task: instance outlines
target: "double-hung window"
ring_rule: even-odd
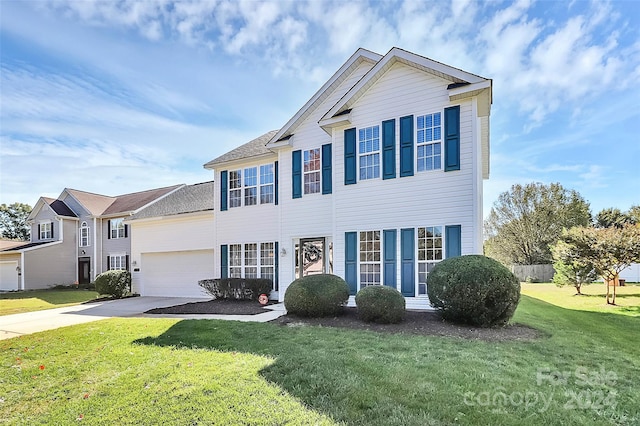
[[[319,193],[321,189],[321,153],[319,148],[315,148],[317,149],[305,150],[303,154],[304,189],[304,194],[310,194]]]
[[[241,170],[235,170],[229,172],[229,207],[240,207],[242,204],[242,174]]]
[[[229,278],[242,278],[242,244],[230,244],[229,247]]]
[[[228,247],[228,256],[229,278],[264,278],[273,280],[275,275],[275,242],[267,242],[265,243],[256,243],[230,244]]]
[[[244,168],[244,206],[257,205],[257,167],[251,168]]]
[[[90,245],[89,227],[87,223],[88,222],[82,222],[81,226],[80,227],[80,231],[79,246],[82,247],[86,247]]]
[[[245,247],[244,269],[245,268],[244,274],[244,278],[258,278],[258,252],[256,243],[248,243],[244,245]]]
[[[40,240],[49,239],[53,238],[52,237],[52,222],[42,222],[44,223],[40,223],[39,227],[40,233],[39,238],[40,236]]]
[[[260,277],[264,279],[271,279],[273,283],[275,272],[274,274],[275,266],[275,245],[272,241],[267,243],[260,243],[260,263],[261,267],[260,272]]]
[[[427,288],[427,277],[437,262],[443,260],[443,234],[441,225],[431,227],[418,227],[418,295],[425,295]]]
[[[112,270],[125,270],[127,269],[126,260],[126,255],[122,254],[123,255],[110,255],[109,258],[109,269]]]
[[[358,138],[359,168],[359,172],[360,180],[372,179],[380,177],[380,137],[379,126],[375,126],[359,129]]]
[[[441,170],[442,150],[441,143],[442,137],[441,112],[417,116],[416,130],[417,129],[417,171],[437,170]]]
[[[266,165],[260,165],[260,204],[274,203],[274,164],[268,164]]]
[[[112,239],[125,238],[125,227],[124,220],[123,218],[119,218],[117,219],[112,219],[110,222],[110,238]]]
[[[372,285],[381,285],[381,248],[380,231],[361,231],[359,240],[360,276],[360,287],[363,288]]]

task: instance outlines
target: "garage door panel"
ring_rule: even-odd
[[[18,290],[18,275],[17,271],[18,261],[2,261],[0,264],[0,291],[13,291]]]
[[[156,253],[142,253],[141,258],[141,270],[142,294],[146,296],[198,297],[207,296],[198,285],[198,280],[213,278],[214,274],[214,250],[199,250],[197,251],[187,251]]]

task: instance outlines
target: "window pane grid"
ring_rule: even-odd
[[[275,243],[271,242],[265,243],[256,243],[230,244],[228,247],[228,257],[229,277],[234,278],[264,278],[273,280],[275,273]]]
[[[379,126],[371,126],[373,127],[364,128],[359,130],[359,162],[360,160],[359,168],[360,180],[372,179],[380,177],[380,143]]]
[[[380,231],[364,231],[360,233],[360,251],[360,287],[363,288],[370,285],[381,285],[381,250]]]
[[[304,194],[320,193],[321,183],[321,172],[320,174],[321,166],[321,153],[319,148],[308,150],[303,151],[303,162],[304,184]]]
[[[260,204],[274,203],[274,168],[273,164],[269,164],[260,166]]]
[[[428,274],[432,270],[436,263],[443,259],[443,238],[441,225],[433,227],[422,227],[418,228],[418,295],[426,295],[426,285]]]
[[[417,117],[417,167],[418,171],[435,170],[441,169],[441,112]]]

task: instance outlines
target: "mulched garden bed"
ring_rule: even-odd
[[[337,317],[319,318],[304,318],[291,315],[285,315],[271,322],[290,327],[310,325],[328,327],[338,327],[387,333],[403,333],[426,336],[441,336],[490,341],[514,341],[531,340],[543,336],[540,332],[532,328],[523,325],[515,324],[499,328],[481,328],[444,322],[438,313],[433,311],[407,311],[405,320],[398,324],[385,324],[367,323],[358,319],[357,308],[345,308],[343,315]]]
[[[212,314],[235,315],[253,315],[268,312],[264,307],[257,302],[253,301],[246,301],[219,299],[214,300],[189,303],[163,308],[157,308],[144,312],[150,314]]]

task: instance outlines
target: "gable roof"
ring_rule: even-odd
[[[182,186],[182,184],[133,193],[116,196],[112,204],[102,212],[101,216],[108,216],[133,212],[169,194]]]
[[[269,141],[277,134],[278,130],[272,130],[251,141],[244,144],[210,161],[204,165],[204,168],[213,168],[215,165],[232,161],[237,160],[250,158],[272,153],[266,146]]]
[[[321,118],[320,122],[340,115],[351,109],[356,102],[366,93],[368,89],[376,83],[394,64],[399,62],[443,79],[454,82],[448,89],[455,92],[456,99],[460,99],[462,94],[471,91],[477,92],[466,96],[472,96],[487,88],[491,90],[491,80],[479,76],[396,47],[394,47],[367,73]]]
[[[207,211],[213,211],[214,207],[214,182],[210,181],[191,185],[186,185],[171,193],[162,199],[142,209],[138,212],[131,216],[128,220],[142,219],[145,218],[166,216]]]
[[[71,196],[87,210],[92,216],[99,216],[115,201],[115,197],[106,196],[102,195],[79,190],[67,188],[62,193],[66,192]]]
[[[305,120],[337,87],[363,62],[377,63],[382,57],[382,56],[374,52],[361,48],[359,48],[308,101],[278,132],[271,140],[270,144],[277,142],[285,137],[290,136],[297,126]]]

